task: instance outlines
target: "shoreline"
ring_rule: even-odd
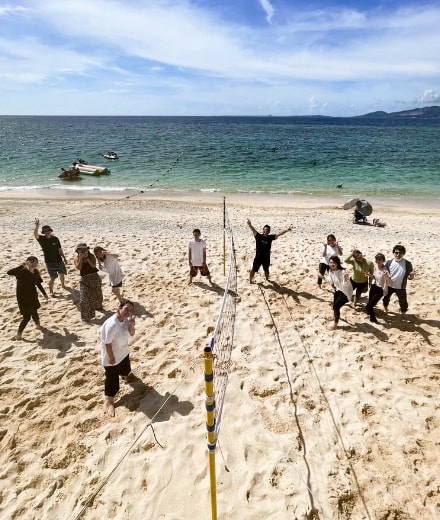
[[[103,201],[114,201],[127,199],[142,201],[180,202],[198,204],[215,205],[223,202],[225,197],[228,205],[235,206],[261,206],[269,208],[299,208],[304,209],[308,208],[329,207],[342,209],[342,205],[347,201],[357,196],[352,194],[330,195],[284,194],[250,193],[190,192],[158,191],[133,191],[131,195],[128,189],[127,192],[75,190],[55,190],[43,189],[25,190],[18,192],[5,191],[0,193],[0,200],[4,201],[25,200],[37,201],[41,200],[90,201],[96,200]],[[367,197],[373,207],[382,211],[429,213],[440,213],[439,199],[423,199],[411,197],[393,198]]]

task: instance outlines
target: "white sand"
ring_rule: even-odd
[[[3,231],[2,314],[0,353],[1,394],[0,519],[77,519],[88,496],[100,490],[80,518],[196,520],[211,518],[207,461],[202,354],[216,323],[225,281],[222,262],[222,196],[212,195],[205,198],[107,200],[14,198],[0,200],[0,213]],[[221,426],[217,456],[218,518],[235,520],[315,518],[326,519],[440,519],[439,435],[440,323],[438,240],[440,211],[415,205],[408,211],[375,206],[375,215],[388,224],[385,228],[354,226],[349,215],[331,201],[254,197],[227,200],[237,253],[239,294],[231,373]],[[136,302],[137,332],[131,343],[132,368],[139,380],[131,386],[124,383],[118,397],[115,419],[104,414],[103,376],[98,347],[98,327],[117,306],[103,273],[106,316],[99,312],[92,325],[82,324],[77,307],[79,276],[73,265],[75,245],[84,241],[118,253],[125,274],[124,295]],[[334,231],[346,254],[357,245],[369,260],[380,250],[390,259],[393,245],[403,243],[418,275],[408,286],[409,311],[405,319],[399,314],[397,299],[392,299],[388,316],[378,307],[379,324],[369,323],[366,313],[345,305],[340,328],[332,333],[325,329],[332,315],[330,288],[317,289],[316,273],[325,236]],[[34,217],[52,226],[69,260],[66,292],[56,283],[57,299],[41,300],[40,318],[45,330],[37,331],[31,321],[20,341],[11,341],[20,320],[15,297],[15,279],[5,274],[32,253],[40,258],[46,289],[48,280],[40,247],[33,237]],[[271,284],[259,273],[253,286],[247,281],[256,245],[245,220],[249,217],[258,230],[267,222],[275,233],[293,224],[295,230],[276,241],[272,249]],[[194,227],[200,227],[208,245],[208,264],[217,287],[211,288],[199,279],[188,287],[187,245]],[[154,430],[158,443],[148,425],[154,416]],[[139,442],[121,459],[140,434]]]

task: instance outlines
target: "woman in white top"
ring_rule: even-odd
[[[328,330],[334,330],[337,328],[340,317],[340,310],[344,305],[350,301],[353,293],[353,288],[350,279],[350,274],[342,267],[340,257],[335,255],[329,258],[329,272],[326,277],[326,281],[330,282],[335,289],[333,304],[334,321],[328,326]],[[321,275],[323,279],[325,277]]]
[[[322,255],[318,268],[318,286],[322,287],[322,278],[329,270],[329,260],[331,256],[339,256],[343,254],[343,250],[339,245],[334,234],[328,234],[326,243],[324,243],[324,247]]]
[[[112,292],[121,303],[122,300],[121,291],[123,276],[122,270],[119,264],[118,260],[118,256],[119,255],[107,252],[104,248],[98,246],[94,248],[94,253],[98,261],[99,269],[107,272],[109,277],[110,286],[112,287]]]
[[[367,303],[366,310],[370,317],[370,322],[378,323],[374,310],[375,305],[379,302],[382,297],[387,295],[388,291],[388,285],[391,281],[390,276],[385,267],[385,257],[381,252],[375,255],[375,262],[374,271],[372,276],[374,280],[370,288],[368,304]]]

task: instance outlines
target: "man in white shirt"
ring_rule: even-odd
[[[199,270],[200,274],[207,277],[212,286],[211,276],[208,267],[206,263],[206,243],[201,237],[201,233],[200,229],[193,229],[193,239],[189,241],[188,250],[189,261],[190,271],[190,279],[189,284],[192,284],[193,279],[196,275]]]
[[[408,309],[408,306],[406,288],[408,279],[412,280],[416,274],[411,263],[404,258],[406,251],[405,247],[399,244],[393,247],[394,259],[386,261],[385,268],[389,273],[391,281],[388,284],[388,292],[384,297],[383,302],[385,311],[388,311],[388,307],[391,296],[395,293],[398,298],[401,312],[405,314]]]

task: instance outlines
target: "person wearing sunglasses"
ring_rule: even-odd
[[[401,314],[405,314],[408,309],[407,292],[406,293],[407,279],[412,280],[416,273],[411,262],[404,258],[406,251],[405,247],[399,244],[393,247],[394,258],[385,262],[385,269],[389,272],[390,280],[388,283],[388,291],[383,300],[384,309],[387,313],[390,299],[393,294],[396,294],[399,302]]]

